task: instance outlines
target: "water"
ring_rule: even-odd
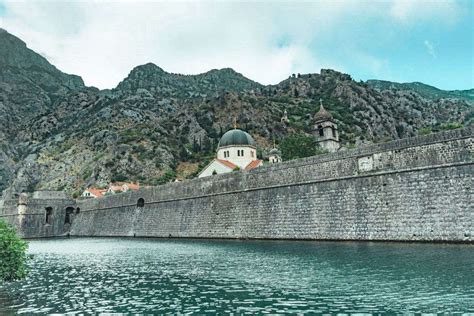
[[[90,238],[38,240],[30,242],[30,253],[34,255],[28,280],[0,287],[0,314],[16,313],[35,314],[84,312],[89,313],[107,312],[121,313],[192,313],[207,314],[220,313],[257,314],[266,313],[344,313],[415,312],[438,313],[474,312],[474,245],[410,244],[399,243],[254,241],[130,239]]]

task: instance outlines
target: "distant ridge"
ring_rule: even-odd
[[[418,82],[406,83],[400,83],[381,80],[369,80],[365,82],[373,88],[379,90],[401,90],[414,91],[424,97],[429,99],[436,100],[443,98],[455,98],[469,100],[474,100],[474,89],[462,90],[442,90],[438,88],[422,83]]]

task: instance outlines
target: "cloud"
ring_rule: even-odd
[[[393,0],[390,9],[391,16],[400,22],[407,23],[419,23],[428,20],[435,19],[441,24],[453,24],[463,15],[461,3],[451,0]]]
[[[358,30],[347,24],[351,21],[369,21],[375,18],[384,19],[389,18],[399,23],[406,23],[416,15],[421,2],[394,1],[390,2],[346,1],[290,2],[206,2],[115,1],[106,3],[94,0],[84,1],[7,1],[3,3],[7,12],[0,20],[0,25],[26,42],[30,48],[44,55],[52,63],[65,72],[81,75],[87,84],[105,88],[115,87],[136,65],[152,62],[171,72],[191,74],[204,72],[214,68],[230,67],[250,78],[265,84],[276,83],[294,73],[318,72],[320,68],[333,68],[345,72],[350,58],[336,57],[332,50],[337,45],[350,47],[351,62],[367,63],[374,73],[389,67],[389,60],[378,57],[361,45],[350,45],[352,41],[357,42],[357,36],[351,32],[368,33],[372,26]],[[436,5],[439,9],[431,10],[431,16],[439,18],[441,9],[447,10],[448,19],[453,13],[441,5]]]
[[[432,56],[433,59],[437,57],[435,51],[435,49],[434,44],[427,40],[424,41],[424,46],[426,47],[428,54]]]

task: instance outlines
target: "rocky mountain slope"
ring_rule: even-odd
[[[23,42],[5,31],[0,32],[0,190],[10,186],[16,191],[39,189],[64,189],[77,195],[84,187],[105,185],[110,181],[126,180],[155,185],[179,178],[192,177],[213,154],[220,136],[231,127],[235,117],[240,127],[251,133],[257,141],[261,153],[270,148],[274,138],[277,142],[290,133],[301,131],[310,133],[312,117],[319,107],[319,98],[323,99],[327,109],[332,112],[340,127],[342,141],[346,147],[416,135],[422,130],[444,128],[446,123],[472,124],[473,99],[441,96],[437,98],[428,97],[415,89],[395,89],[384,86],[373,87],[373,83],[355,82],[349,75],[330,70],[321,70],[320,74],[293,75],[278,84],[265,86],[248,79],[231,69],[212,70],[204,74],[192,75],[171,74],[151,63],[136,67],[115,89],[103,90],[85,86],[79,77],[62,73],[40,56],[27,48]],[[285,109],[288,113],[290,124],[285,124],[280,121]]]

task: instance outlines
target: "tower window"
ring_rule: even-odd
[[[52,222],[52,216],[53,208],[51,207],[46,207],[45,210],[45,224],[51,224]]]
[[[335,139],[336,137],[336,131],[334,127],[330,128],[332,129],[332,135]]]
[[[322,126],[320,126],[322,125],[318,126],[319,136],[324,136],[324,130]]]
[[[67,224],[71,224],[71,219],[70,214],[71,214],[74,212],[74,208],[72,207],[67,207],[66,210],[65,218],[65,222],[63,223]]]
[[[140,207],[144,207],[145,203],[145,202],[143,198],[139,198],[137,202],[137,207],[142,208]]]
[[[254,152],[253,151],[249,152],[251,153],[251,157],[254,158]]]

